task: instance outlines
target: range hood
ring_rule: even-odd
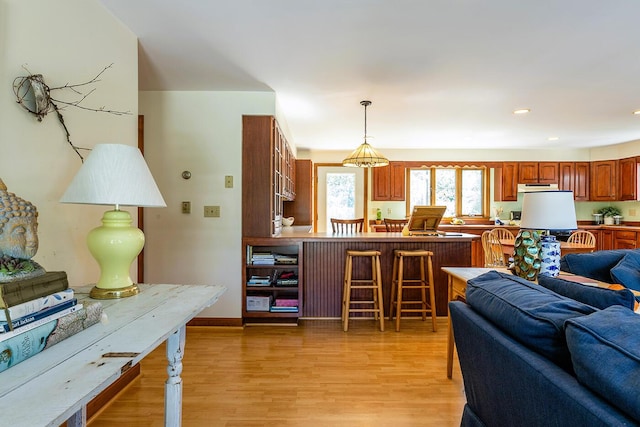
[[[519,193],[529,192],[552,191],[558,191],[559,189],[557,184],[518,184],[517,191]]]

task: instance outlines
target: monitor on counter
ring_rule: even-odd
[[[444,234],[437,231],[439,225],[444,213],[446,210],[446,206],[414,206],[408,222],[409,235],[435,235]]]

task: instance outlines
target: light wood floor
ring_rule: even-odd
[[[446,356],[447,320],[438,318],[438,333],[431,332],[430,321],[403,320],[400,333],[395,331],[389,321],[385,332],[378,332],[373,320],[357,320],[350,322],[350,331],[342,333],[340,320],[310,320],[302,322],[300,326],[249,326],[244,328],[188,327],[183,372],[183,426],[215,426],[238,427],[273,426],[338,426],[361,427],[380,426],[399,427],[459,425],[464,402],[463,387],[458,362],[454,362],[453,380],[446,379]],[[91,427],[118,426],[163,426],[164,383],[167,377],[164,345],[142,361],[142,375],[89,423]]]

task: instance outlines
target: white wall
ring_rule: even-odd
[[[174,283],[219,284],[229,289],[214,306],[200,314],[201,317],[241,318],[241,277],[242,123],[242,114],[275,115],[275,94],[267,92],[140,92],[140,114],[144,115],[145,127],[145,156],[168,207],[163,209],[145,209],[145,232],[147,239],[145,250],[145,281],[152,283]],[[221,218],[203,218],[203,205],[217,205],[221,207]],[[181,214],[181,201],[191,201],[192,214]],[[234,187],[230,189],[224,187],[225,175],[233,175]],[[187,169],[193,176],[185,181],[180,174]],[[256,215],[269,215],[265,212]]]
[[[16,103],[12,88],[15,77],[31,74],[43,74],[46,83],[51,87],[85,82],[91,79],[106,66],[113,63],[113,67],[103,74],[100,82],[92,86],[96,90],[81,104],[90,107],[104,107],[116,110],[130,111],[131,115],[117,116],[69,107],[62,112],[74,144],[89,148],[100,142],[114,142],[137,145],[137,39],[129,30],[116,20],[95,0],[0,0],[0,175],[10,191],[33,203],[39,210],[39,235],[40,247],[34,259],[49,271],[66,270],[72,287],[95,282],[98,276],[98,267],[88,251],[85,241],[88,231],[99,225],[104,207],[59,204],[59,199],[82,163],[66,141],[64,131],[53,112],[39,122]],[[66,100],[78,100],[70,92],[52,91],[52,97]],[[138,217],[133,211],[134,222]]]

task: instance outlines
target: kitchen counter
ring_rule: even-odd
[[[444,266],[469,267],[473,265],[473,254],[481,247],[479,235],[471,233],[455,233],[443,236],[403,236],[402,233],[368,232],[345,234],[296,232],[296,230],[289,230],[278,237],[261,239],[260,244],[267,245],[270,240],[284,245],[288,242],[302,242],[302,276],[303,302],[302,317],[317,318],[339,318],[341,314],[341,304],[345,257],[346,250],[379,250],[381,254],[381,268],[385,309],[388,315],[394,249],[410,250],[422,249],[433,252],[433,274],[435,283],[437,316],[447,316],[447,275],[440,268]],[[354,267],[354,277],[360,277],[371,273],[370,266],[358,262]],[[417,277],[418,272],[415,265],[409,264],[406,273],[410,277]],[[251,244],[252,238],[244,238],[245,242]]]

